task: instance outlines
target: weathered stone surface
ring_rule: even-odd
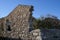
[[[0,20],[0,27],[3,27],[4,30],[1,32],[0,31],[1,35],[0,36],[4,35],[3,36],[3,37],[16,38],[21,38],[25,40],[27,40],[28,37],[27,37],[29,33],[30,27],[32,27],[31,24],[32,20],[32,16],[33,6],[25,5],[18,5],[8,16]],[[3,26],[1,26],[2,23]],[[2,29],[1,28],[1,30],[2,30]],[[3,33],[2,34],[2,32],[3,32]]]
[[[37,29],[30,32],[30,33],[32,40],[42,40],[41,35],[41,30],[39,29]]]
[[[18,5],[9,15],[5,17],[0,19],[0,36],[0,40],[6,40],[4,39],[9,40],[13,40],[13,39],[16,40],[22,40],[20,39],[25,40],[60,40],[60,30],[58,29],[42,29],[44,28],[40,29],[32,30],[33,29],[32,24],[32,15],[33,7],[28,5]],[[1,39],[2,36],[4,38]],[[11,39],[11,38],[12,38],[12,39]]]

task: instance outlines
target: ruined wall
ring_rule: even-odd
[[[32,30],[34,28],[32,27],[32,11],[33,11],[33,6],[29,6],[29,5],[18,5],[8,16],[5,17],[0,19],[0,38],[1,40],[7,39],[7,40],[13,40],[14,39],[14,40],[21,40],[19,38],[21,38],[22,40],[60,40],[60,30],[59,29],[44,29],[42,28],[42,29],[36,29],[36,30]],[[4,39],[2,37],[4,37]],[[32,30],[32,31],[31,30]],[[2,38],[2,39],[1,38]],[[12,39],[11,39],[12,38]]]
[[[32,30],[30,30],[32,26],[31,23],[32,25],[31,21],[32,23],[32,16],[33,6],[22,5],[18,5],[7,17],[5,17],[3,22],[4,24],[4,28],[3,35],[4,37],[15,38],[20,38],[18,37],[22,38],[27,39],[29,32],[30,31]]]

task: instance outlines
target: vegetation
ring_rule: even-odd
[[[43,17],[40,19],[33,18],[33,25],[34,29],[44,28],[49,29],[60,29],[60,21],[57,17],[53,16],[47,16],[49,17],[44,17],[43,19]]]

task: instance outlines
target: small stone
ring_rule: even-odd
[[[39,34],[37,33],[33,33],[34,36],[37,36]]]

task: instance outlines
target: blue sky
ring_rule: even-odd
[[[33,16],[36,18],[38,18],[42,16],[46,16],[48,14],[54,15],[58,17],[60,20],[60,0],[0,0],[0,18],[1,18],[8,15],[18,4],[31,5],[35,6],[34,7]]]

